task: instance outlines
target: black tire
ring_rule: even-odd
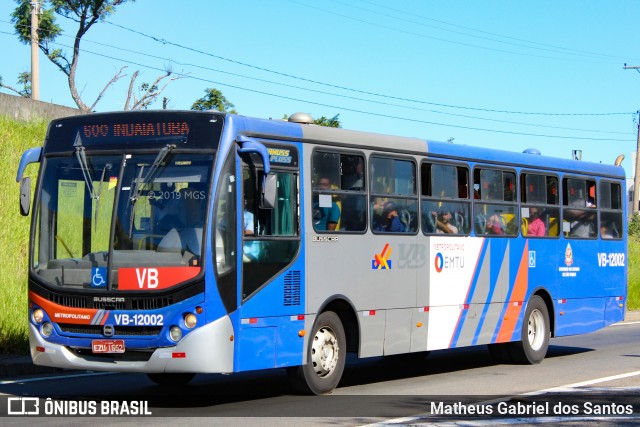
[[[147,373],[148,378],[158,385],[165,386],[182,386],[187,384],[194,378],[195,374],[193,373]]]
[[[539,364],[545,358],[548,348],[550,336],[550,319],[547,307],[543,299],[536,295],[530,299],[526,309],[523,321],[521,337],[521,341],[510,344],[510,355],[514,362],[524,364]]]
[[[307,359],[304,365],[288,368],[287,373],[292,387],[298,392],[305,394],[325,394],[336,388],[340,380],[344,370],[346,358],[346,338],[343,325],[336,313],[328,311],[317,316],[308,340]]]

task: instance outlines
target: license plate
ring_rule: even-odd
[[[92,340],[92,353],[125,353],[125,345],[123,340]]]

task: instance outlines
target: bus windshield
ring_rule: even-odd
[[[214,154],[180,152],[168,145],[151,153],[114,154],[88,153],[77,149],[72,155],[51,157],[45,160],[39,200],[32,267],[37,275],[50,284],[62,287],[131,290],[157,290],[175,285],[198,275],[201,267],[202,239]],[[166,278],[162,281],[157,280],[159,274]]]

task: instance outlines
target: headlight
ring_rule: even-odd
[[[192,313],[187,313],[184,317],[184,321],[185,325],[188,329],[192,329],[196,326],[197,322],[197,320],[196,316]]]
[[[50,337],[53,331],[53,326],[50,322],[46,322],[42,324],[41,329],[41,334],[46,338]]]
[[[182,331],[179,327],[174,325],[170,329],[170,337],[174,342],[178,342],[182,337]]]
[[[44,317],[44,313],[42,309],[38,308],[39,309],[35,309],[32,313],[32,319],[34,323],[39,324],[41,323]]]

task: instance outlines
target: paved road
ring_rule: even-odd
[[[341,425],[359,425],[373,422],[425,424],[455,421],[455,417],[448,416],[437,418],[424,414],[431,411],[431,402],[485,402],[520,395],[519,400],[538,401],[551,392],[562,393],[566,402],[571,402],[581,390],[593,396],[600,394],[614,401],[625,402],[625,394],[631,393],[637,401],[632,402],[634,412],[640,412],[640,323],[624,323],[592,334],[552,340],[547,359],[542,364],[534,366],[496,365],[484,347],[434,352],[424,361],[376,358],[350,363],[340,386],[331,396],[305,397],[292,395],[283,371],[279,370],[233,375],[199,375],[190,386],[176,389],[158,388],[143,375],[107,374],[58,375],[48,378],[33,377],[0,383],[0,393],[15,396],[52,397],[58,401],[69,402],[83,398],[92,401],[127,399],[146,402],[153,418],[100,419],[101,424],[175,424],[176,420],[168,417],[198,416],[207,418],[189,418],[188,423],[224,426],[230,422],[241,425],[320,425],[328,422]],[[87,418],[25,418],[11,418],[11,425],[30,425],[44,423],[51,425],[86,424]],[[640,423],[640,418],[617,417],[616,424]],[[554,404],[561,398],[555,397]]]

